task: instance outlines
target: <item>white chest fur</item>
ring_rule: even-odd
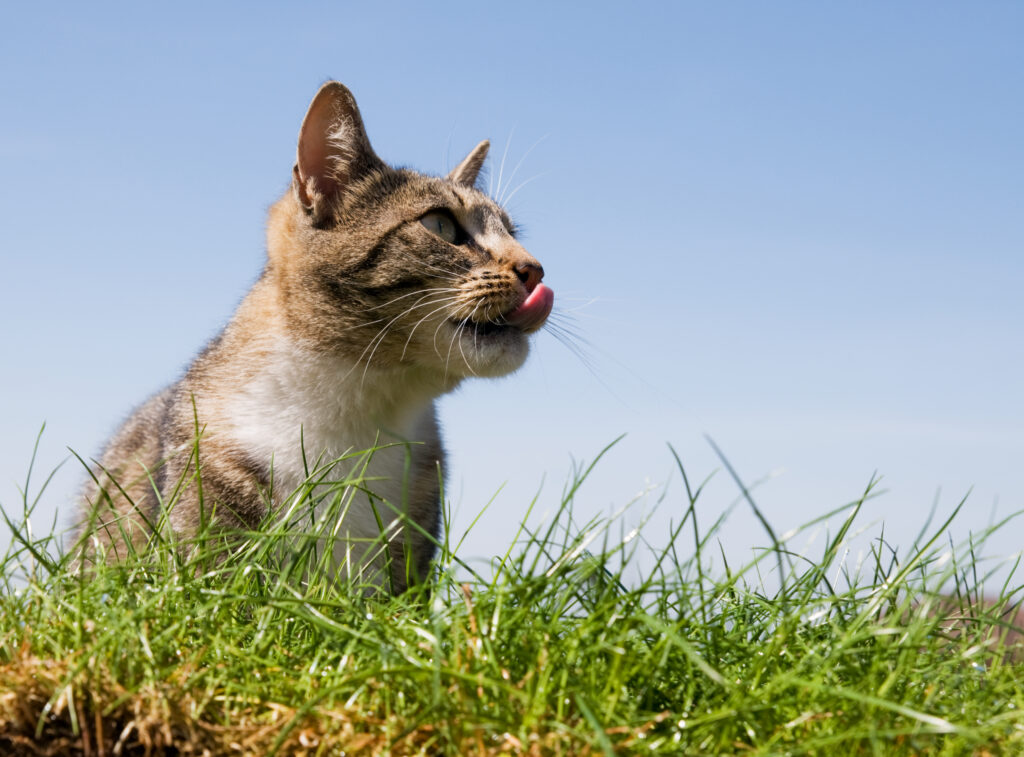
[[[367,459],[351,455],[378,447],[363,472],[365,485],[381,502],[375,514],[366,495],[353,498],[344,519],[343,534],[358,540],[376,539],[380,532],[379,517],[388,524],[407,496],[409,457],[422,448],[417,443],[436,435],[433,400],[441,391],[429,382],[407,370],[364,370],[364,366],[333,356],[319,355],[282,339],[275,340],[272,351],[246,379],[215,399],[217,428],[208,429],[273,472],[273,501],[281,508],[307,477],[307,472],[319,467],[324,481],[341,479],[362,468]]]

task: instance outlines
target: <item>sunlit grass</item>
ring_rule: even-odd
[[[524,526],[487,570],[471,569],[447,540],[439,545],[435,577],[395,598],[360,585],[358,577],[340,580],[321,549],[331,523],[301,525],[302,504],[231,546],[211,532],[188,544],[155,539],[148,551],[115,565],[78,569],[55,531],[34,536],[27,525],[36,497],[25,490],[0,573],[0,754],[140,754],[160,752],[226,754],[1012,754],[1024,751],[1024,696],[1013,628],[1020,591],[1011,577],[989,588],[978,556],[983,536],[960,549],[948,545],[948,521],[925,532],[905,551],[876,540],[868,563],[856,572],[843,562],[844,547],[871,486],[853,502],[821,518],[834,530],[815,558],[795,556],[765,522],[767,546],[749,566],[728,566],[717,554],[720,507],[705,501],[680,464],[685,491],[660,505],[677,511],[670,533],[637,533],[613,518],[577,523],[572,509],[585,469],[571,479],[555,515],[540,527]],[[328,494],[343,509],[347,488]]]

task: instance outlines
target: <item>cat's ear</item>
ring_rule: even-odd
[[[474,186],[487,155],[490,145],[489,140],[484,140],[477,145],[458,166],[449,173],[448,179],[455,183],[469,187]]]
[[[354,97],[346,87],[338,82],[332,81],[322,86],[315,96],[303,121],[298,138],[297,162],[293,170],[294,188],[299,202],[319,221],[325,220],[335,200],[349,183],[365,172],[381,164],[370,144]]]

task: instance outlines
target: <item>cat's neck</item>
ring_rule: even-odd
[[[210,432],[227,438],[247,449],[260,451],[259,457],[288,455],[300,449],[300,440],[308,454],[334,456],[379,443],[421,440],[423,424],[434,421],[433,400],[458,385],[458,378],[433,375],[412,365],[376,366],[366,355],[358,359],[317,349],[289,331],[284,317],[276,308],[271,285],[261,281],[248,296],[216,347],[217,357],[210,362],[218,373],[201,382],[214,390],[202,398],[211,422]]]

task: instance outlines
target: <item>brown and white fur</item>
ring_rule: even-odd
[[[179,537],[194,536],[201,522],[200,501],[220,526],[252,529],[282,508],[307,476],[307,466],[391,442],[403,443],[374,452],[366,476],[380,515],[392,522],[388,548],[395,564],[404,564],[404,550],[411,550],[414,574],[421,578],[427,573],[440,523],[439,478],[445,462],[433,400],[471,376],[500,376],[518,369],[528,354],[528,334],[540,328],[552,307],[540,264],[516,241],[514,228],[505,211],[474,186],[489,146],[483,141],[444,179],[383,164],[370,146],[356,102],[344,85],[329,81],[315,96],[301,127],[291,189],[269,210],[267,266],[226,327],[196,358],[181,380],[147,400],[122,426],[103,453],[79,515],[81,545],[115,560],[144,545],[161,516],[161,504],[181,485],[166,521]],[[353,499],[334,549],[341,571],[354,543],[380,536],[380,529],[366,492]],[[199,429],[200,495],[192,449]],[[391,575],[391,588],[404,589],[406,575]],[[423,530],[403,526],[402,512]],[[337,465],[339,478],[353,466]]]

